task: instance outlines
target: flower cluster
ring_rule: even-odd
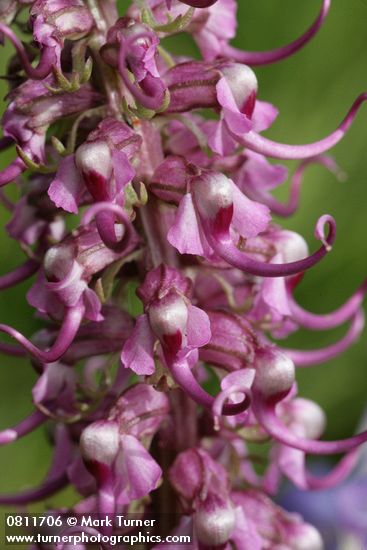
[[[108,514],[180,512],[182,520],[171,528],[176,534],[193,530],[192,548],[318,550],[323,544],[318,531],[296,514],[286,512],[271,500],[285,477],[301,490],[332,488],[347,477],[356,463],[359,446],[367,440],[367,431],[340,441],[320,441],[326,421],[320,406],[297,395],[296,368],[317,365],[340,354],[358,338],[364,326],[362,303],[367,286],[364,281],[346,303],[325,316],[311,313],[298,304],[293,294],[303,275],[331,250],[336,234],[335,220],[327,213],[314,222],[318,248],[311,254],[303,237],[272,222],[272,215],[289,216],[297,209],[304,170],[315,162],[338,174],[338,166],[326,153],[344,137],[367,93],[358,97],[342,123],[328,137],[307,145],[277,144],[262,135],[278,115],[276,107],[257,98],[261,96],[253,66],[276,62],[297,52],[317,33],[329,11],[331,0],[324,0],[315,22],[301,37],[285,47],[265,52],[241,52],[229,44],[236,32],[236,0],[134,0],[122,17],[114,0],[2,0],[0,7],[0,38],[11,43],[15,50],[8,66],[9,100],[2,122],[1,150],[14,148],[15,159],[0,174],[0,186],[18,187],[20,197],[15,205],[1,189],[0,199],[11,215],[6,230],[28,256],[23,265],[0,277],[0,290],[34,277],[26,298],[44,322],[44,328],[30,339],[4,323],[0,325],[2,353],[29,358],[39,378],[32,390],[34,410],[16,426],[0,431],[0,445],[7,445],[47,423],[54,447],[54,460],[41,486],[15,495],[0,495],[0,505],[24,506],[47,498],[70,483],[81,497],[72,510]],[[277,341],[302,327],[316,331],[331,329],[348,322],[347,335],[331,346],[306,351],[282,347]],[[164,39],[179,33],[187,33],[196,43],[202,59],[170,55]],[[300,160],[291,180],[289,201],[283,205],[271,192],[288,178],[285,166],[270,162],[268,158]],[[344,455],[325,477],[314,477],[305,461],[308,455]],[[254,446],[270,442],[270,450],[260,472]],[[21,29],[25,43],[16,36]]]

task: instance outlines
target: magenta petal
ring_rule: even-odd
[[[242,135],[250,131],[253,127],[252,121],[244,114],[239,110],[230,87],[225,78],[221,78],[216,85],[217,99],[222,108],[224,119],[233,133],[237,135]]]
[[[270,212],[267,206],[258,203],[249,199],[240,191],[236,185],[232,183],[233,202],[234,206],[233,219],[233,225],[242,237],[248,238],[256,236],[267,228],[271,220]]]
[[[255,105],[254,112],[252,117],[253,125],[253,129],[258,132],[260,132],[268,129],[272,124],[277,117],[279,112],[278,109],[271,104],[270,103],[257,100]]]
[[[181,254],[194,254],[204,256],[204,250],[201,240],[200,231],[191,194],[186,194],[180,202],[174,222],[167,234],[167,238],[171,245],[175,247]]]
[[[236,526],[231,538],[235,546],[238,550],[262,550],[264,547],[262,538],[259,534],[253,522],[248,518],[244,512],[241,507],[236,507]]]
[[[189,347],[196,348],[201,347],[205,345],[210,341],[211,337],[210,323],[208,315],[202,310],[189,304],[188,308],[187,335],[187,343]]]
[[[74,155],[70,155],[61,160],[58,171],[57,172],[55,178],[50,185],[48,192],[50,199],[54,202],[56,206],[61,208],[66,211],[74,214],[78,213],[78,207],[79,201],[85,189],[84,183],[75,165]]]
[[[305,465],[305,454],[303,451],[282,445],[279,451],[279,466],[281,471],[299,488],[305,490],[307,489],[307,485]]]
[[[208,138],[208,144],[211,149],[216,153],[222,156],[232,155],[237,145],[234,140],[231,136],[227,129],[223,116],[219,119],[221,120],[214,124],[213,129],[210,134]]]
[[[252,368],[241,369],[230,373],[223,378],[221,382],[221,386],[222,390],[230,389],[232,387],[236,386],[242,388],[246,388],[250,389],[253,383],[255,376],[256,370]]]
[[[262,298],[267,305],[275,312],[283,316],[291,316],[291,313],[289,305],[289,300],[286,285],[285,278],[268,278],[263,281],[261,290]],[[278,254],[273,260],[279,260],[272,263],[281,263],[279,256]]]
[[[101,313],[102,304],[101,304],[100,300],[95,292],[89,288],[85,288],[83,295],[83,300],[85,308],[85,315],[86,319],[93,321],[101,321],[104,319]]]
[[[146,495],[156,488],[163,471],[141,443],[133,436],[123,434],[120,439],[120,450],[116,460],[115,466],[117,499],[120,504],[127,504]]]
[[[138,317],[133,332],[124,345],[121,356],[121,363],[127,368],[129,368],[139,375],[151,375],[155,370],[154,365],[153,350],[155,339],[150,327],[148,316],[145,314]]]
[[[114,149],[112,153],[112,157],[117,193],[120,193],[127,184],[132,181],[132,180],[135,175],[135,171],[132,167],[130,163],[126,154],[122,151]]]

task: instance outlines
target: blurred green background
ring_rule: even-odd
[[[357,95],[367,89],[367,0],[333,0],[331,12],[322,30],[307,47],[290,59],[272,66],[255,69],[259,82],[259,98],[276,104],[281,114],[267,136],[291,143],[303,143],[320,138],[332,131],[344,116]],[[302,305],[316,312],[327,312],[339,305],[354,291],[367,274],[366,202],[367,196],[367,108],[363,107],[347,136],[333,151],[335,158],[348,175],[347,183],[340,183],[323,168],[315,166],[307,169],[300,211],[282,225],[301,233],[314,250],[317,245],[312,234],[316,219],[325,212],[335,216],[338,226],[336,246],[323,262],[306,275],[297,292],[297,298]],[[300,394],[316,401],[326,409],[328,420],[327,437],[343,437],[353,432],[366,403],[367,383],[366,331],[360,341],[339,358],[321,366],[298,372]],[[239,0],[239,29],[235,44],[246,49],[266,49],[282,45],[299,36],[313,20],[320,6],[320,0]],[[0,492],[8,492],[35,485],[42,479],[50,459],[50,450],[46,442],[44,431],[40,430],[14,444],[0,449]],[[0,430],[23,419],[31,410],[30,391],[35,379],[32,368],[26,362],[2,356],[0,371]],[[0,294],[0,321],[12,325],[29,336],[38,326],[25,299],[28,284],[23,284]],[[7,238],[4,226],[10,217],[2,208],[0,234],[0,272],[4,273],[20,264],[24,257],[16,243]],[[320,334],[301,331],[286,342],[290,346],[311,349],[332,343],[345,332],[345,328]],[[11,47],[7,45],[0,52],[0,76],[4,72]],[[175,38],[170,41],[176,51],[184,54],[187,41]],[[1,166],[5,166],[10,156],[2,155]],[[0,82],[1,97],[5,96],[5,86]],[[288,192],[285,187],[278,195],[285,198]],[[63,502],[62,495],[51,502]],[[121,2],[122,10],[128,2]]]

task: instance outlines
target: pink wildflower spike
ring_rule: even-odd
[[[307,270],[320,261],[328,252],[335,239],[335,222],[331,216],[322,216],[317,222],[315,232],[316,237],[322,241],[323,245],[318,251],[305,259],[283,264],[272,264],[262,263],[241,252],[233,242],[229,227],[234,219],[235,206],[234,199],[235,195],[231,189],[230,180],[224,176],[208,173],[192,178],[192,184],[195,203],[200,221],[209,244],[220,257],[234,267],[241,269],[249,273],[266,277],[282,277],[298,273]],[[324,233],[324,225],[328,225],[330,234],[326,237]],[[213,184],[220,178],[221,186]]]
[[[0,152],[9,153],[13,147],[18,155],[0,174],[0,188],[14,181],[19,192],[10,198],[0,189],[0,203],[9,213],[8,236],[20,245],[27,258],[21,266],[0,277],[0,290],[36,277],[26,297],[43,325],[30,341],[12,327],[0,324],[0,330],[17,343],[0,343],[0,352],[16,357],[28,357],[37,377],[32,392],[33,412],[16,426],[0,431],[0,444],[11,443],[47,421],[48,442],[55,448],[51,466],[40,486],[12,495],[0,495],[0,505],[20,507],[45,500],[69,485],[82,496],[70,510],[72,514],[126,514],[134,510],[142,517],[157,510],[183,514],[171,534],[190,536],[193,550],[238,548],[242,550],[322,550],[320,534],[297,515],[282,510],[266,494],[275,494],[284,476],[301,489],[333,488],[352,472],[361,444],[367,441],[366,431],[341,441],[321,441],[325,418],[318,406],[299,398],[294,367],[317,364],[338,355],[358,338],[363,327],[362,303],[367,285],[365,281],[344,304],[325,316],[308,312],[296,303],[295,290],[306,270],[317,264],[334,245],[336,221],[327,214],[317,220],[314,233],[321,247],[310,256],[305,238],[273,223],[270,214],[290,215],[297,209],[305,167],[315,162],[342,176],[333,160],[323,154],[345,136],[367,94],[360,95],[338,128],[323,140],[303,146],[279,144],[262,136],[279,114],[275,106],[258,99],[258,80],[247,61],[261,64],[286,58],[307,43],[319,30],[330,7],[330,0],[323,0],[320,15],[302,37],[287,46],[268,52],[240,52],[228,44],[236,34],[237,0],[132,0],[123,18],[118,15],[116,0],[0,0],[0,43],[10,40],[15,47],[4,77],[9,89],[0,138]],[[346,335],[334,344],[317,350],[284,350],[274,342],[303,327],[324,331],[349,321]],[[271,194],[287,177],[286,167],[268,161],[268,157],[302,159],[291,179],[289,198],[283,205]],[[321,478],[307,471],[308,454],[340,454],[343,458]],[[177,33],[187,33],[198,46],[199,58],[193,59],[184,50],[177,56],[168,50]],[[70,528],[63,534],[113,537],[124,533],[112,526]],[[259,460],[250,442],[270,443],[264,476],[254,468]],[[212,394],[205,389],[213,376],[221,388]],[[66,514],[68,509],[54,509],[52,515]],[[28,44],[17,39],[18,29]]]
[[[199,311],[190,304],[186,296],[190,289],[190,282],[175,270],[162,265],[148,273],[143,284],[137,291],[138,296],[142,299],[146,313],[138,318],[137,323],[132,335],[125,344],[121,357],[122,363],[137,372],[144,370],[144,374],[151,374],[154,368],[153,350],[155,341],[159,341],[167,361],[171,362],[180,354],[185,355],[191,350],[204,345],[210,338],[209,322],[205,313]],[[196,335],[195,330],[201,331]]]
[[[315,36],[322,26],[331,6],[331,0],[323,0],[321,9],[317,18],[308,30],[301,36],[293,42],[285,46],[273,50],[261,52],[248,52],[239,50],[231,46],[225,44],[223,45],[224,55],[239,62],[255,66],[277,62],[287,58],[294,54],[304,47]]]

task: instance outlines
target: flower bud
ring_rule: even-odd
[[[221,75],[219,71],[208,64],[193,61],[177,64],[164,75],[164,81],[170,92],[170,102],[167,113],[180,112],[185,112],[194,108],[209,108],[218,106],[216,87]]]
[[[233,197],[232,184],[231,180],[221,173],[208,172],[204,172],[199,176],[193,178],[192,184],[195,203],[199,212],[205,219],[209,219],[212,223],[214,232],[222,233],[228,232],[233,215]]]
[[[183,276],[180,272],[173,268],[169,267],[162,263],[159,267],[147,273],[144,281],[137,291],[138,296],[146,307],[157,300],[162,298],[171,292],[173,289],[183,295],[188,296],[191,289],[191,280]]]
[[[97,141],[95,142],[86,142],[79,147],[76,153],[75,158],[76,164],[82,174],[87,187],[93,198],[97,201],[104,201],[113,198],[109,196],[107,185],[112,173],[112,158],[110,149],[106,141]]]
[[[75,258],[75,252],[74,248],[69,246],[65,243],[49,248],[44,257],[44,264],[45,274],[48,280],[52,282],[60,281],[68,275],[73,266]]]
[[[309,524],[302,524],[297,527],[297,532],[292,536],[290,536],[288,541],[292,550],[323,550],[324,546],[320,533],[318,532],[316,528]]]
[[[296,398],[285,405],[291,416],[291,422],[293,422],[301,425],[304,430],[304,436],[308,439],[318,439],[324,431],[326,423],[326,418],[324,412],[319,405],[309,400],[301,398]]]
[[[232,63],[221,68],[221,72],[225,78],[226,81],[229,86],[240,112],[251,118],[255,105],[258,86],[256,76],[250,67],[242,64],[236,64]]]
[[[81,38],[90,32],[94,25],[94,20],[90,11],[84,4],[82,0],[55,0],[51,2],[47,0],[36,0],[31,9],[31,16],[34,20],[34,30],[35,36],[42,44],[42,39],[44,39],[45,29],[49,29],[50,34],[56,38],[76,40]]]
[[[275,245],[277,249],[282,255],[285,263],[297,261],[303,259],[307,257],[309,253],[308,246],[306,242],[302,236],[295,232],[287,230],[281,230],[275,234]]]
[[[151,181],[149,184],[149,189],[159,198],[164,201],[171,202],[178,204],[181,199],[186,192],[188,181],[188,171],[187,164],[184,158],[177,156],[169,156],[158,167],[155,171]]]
[[[152,330],[162,342],[172,353],[176,353],[181,346],[186,329],[188,314],[187,305],[182,297],[175,293],[171,293],[158,302],[151,305],[149,309],[149,319]]]
[[[259,353],[255,360],[256,373],[253,387],[263,398],[279,400],[286,396],[295,381],[295,366],[291,359],[286,355],[274,349],[268,349]]]
[[[119,448],[119,431],[118,424],[115,422],[102,420],[90,424],[82,433],[80,442],[82,455],[86,463],[98,463],[110,467],[116,458]]]
[[[214,461],[212,457],[205,451],[196,448],[186,450],[178,455],[170,469],[169,474],[169,479],[176,492],[185,500],[189,503],[197,502],[197,509],[199,509],[203,501],[209,498],[215,498],[216,494],[220,495],[222,500],[227,500],[229,496],[227,473],[222,465]],[[211,493],[214,496],[210,497]]]
[[[228,541],[234,529],[236,520],[235,510],[230,502],[224,502],[219,498],[211,495],[200,506],[194,515],[194,527],[198,540],[203,544],[210,547],[223,545]]]
[[[116,421],[124,432],[134,436],[140,439],[142,438],[151,437],[155,434],[163,420],[169,411],[169,402],[167,397],[164,393],[157,391],[151,386],[147,384],[139,383],[127,390],[118,400],[111,412],[110,418]]]

